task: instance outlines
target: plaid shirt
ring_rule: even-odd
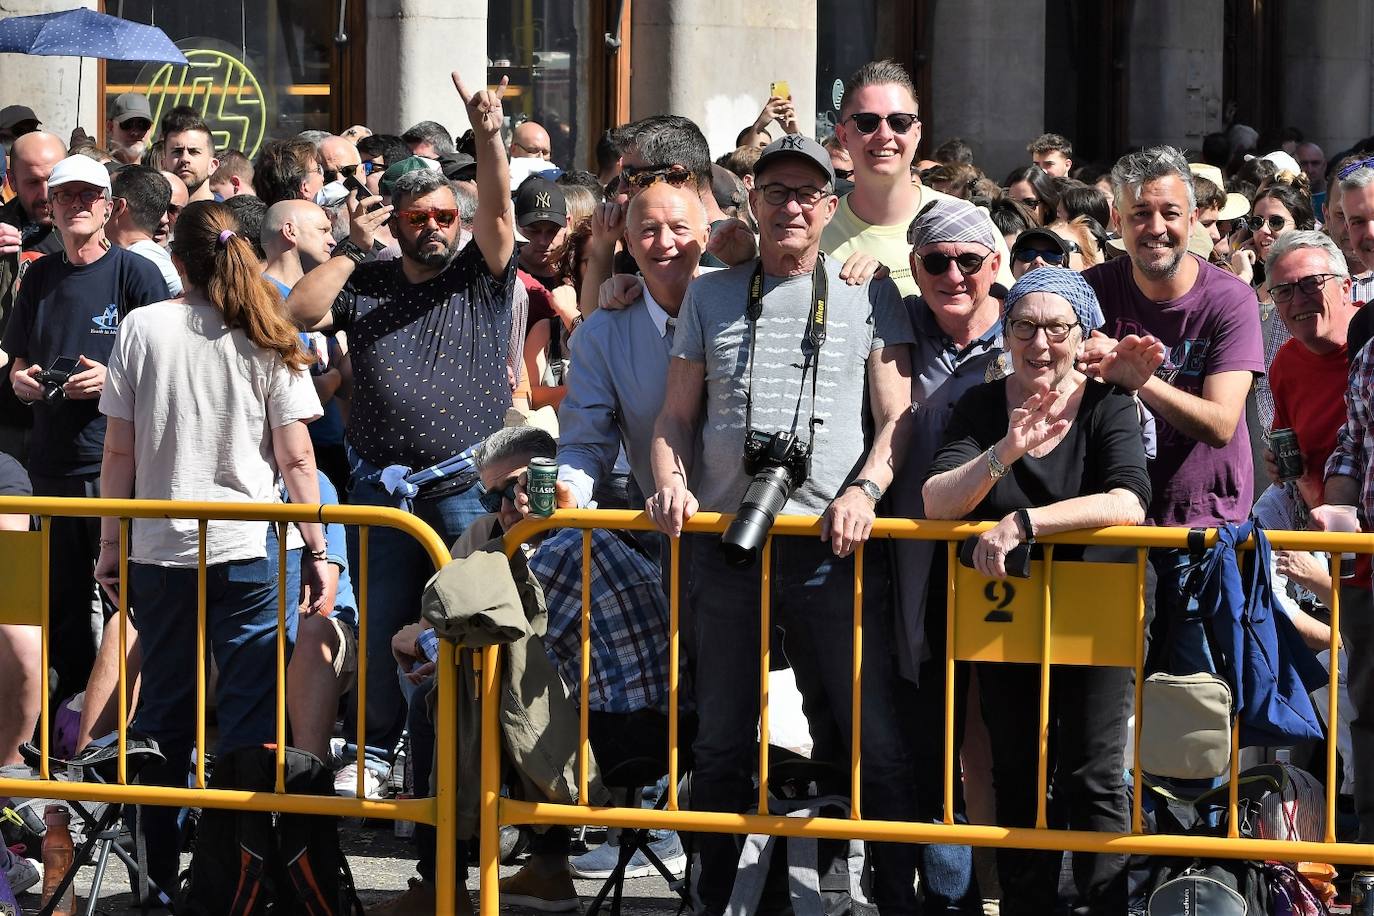
[[[1350,381],[1346,392],[1347,420],[1338,432],[1336,445],[1326,465],[1325,474],[1327,478],[1337,475],[1350,477],[1360,482],[1361,488],[1360,508],[1366,525],[1374,516],[1374,475],[1367,472],[1370,456],[1374,456],[1374,351],[1368,343],[1359,353],[1350,369]]]
[[[666,710],[668,688],[669,610],[658,567],[614,532],[596,529],[592,534],[591,610],[590,619],[591,660],[589,710],[611,713],[627,713],[648,708]],[[544,647],[576,701],[578,697],[581,668],[582,563],[582,531],[575,529],[558,529],[540,543],[529,560],[529,567],[544,589],[548,616]]]

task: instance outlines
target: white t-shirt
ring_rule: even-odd
[[[322,415],[321,406],[308,373],[291,371],[277,354],[253,345],[242,329],[228,329],[219,310],[204,300],[188,298],[157,303],[134,310],[121,322],[100,402],[101,413],[134,424],[135,498],[280,503],[271,431],[296,421],[310,421]],[[198,521],[175,520],[134,520],[131,561],[165,566],[196,566]],[[264,522],[211,521],[207,531],[207,561],[212,564],[265,557],[265,526]]]
[[[149,260],[161,271],[170,295],[175,296],[181,296],[183,291],[182,281],[173,263],[170,253],[155,242],[148,239],[143,239],[128,246],[128,250]]]

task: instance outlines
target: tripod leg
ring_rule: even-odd
[[[96,916],[98,902],[110,854],[110,850],[115,841],[113,838],[107,836],[100,840],[98,856],[85,910],[85,916]]]

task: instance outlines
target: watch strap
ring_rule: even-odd
[[[1035,534],[1028,511],[1025,507],[1015,510],[1015,514],[1021,527],[1027,544],[1034,543],[1035,539]]]
[[[1004,476],[1009,471],[1009,466],[1001,462],[997,457],[995,453],[995,448],[990,448],[985,452],[989,474],[992,479],[997,480]]]
[[[857,487],[863,491],[866,495],[876,503],[881,500],[884,494],[884,490],[873,481],[863,478],[859,478],[852,481],[848,487]]]

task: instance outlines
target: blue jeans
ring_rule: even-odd
[[[693,747],[695,760],[691,802],[694,809],[741,812],[752,804],[751,777],[757,762],[755,737],[758,715],[760,569],[735,569],[723,563],[716,535],[697,536],[691,550],[691,599],[697,631],[696,698],[702,714]],[[851,726],[853,558],[837,559],[828,544],[816,539],[784,537],[773,542],[772,619],[784,632],[783,645],[803,699],[803,708],[817,741],[812,758],[838,764],[840,773],[848,772]],[[879,544],[872,544],[865,569],[862,709],[862,750],[863,810],[866,817],[912,822],[917,813],[909,753],[897,715],[894,660],[891,655],[892,612],[886,562]],[[915,913],[914,879],[917,850],[911,845],[878,843],[871,846],[876,903],[884,914]],[[733,836],[699,835],[701,866],[698,889],[707,913],[721,913],[728,902],[737,865],[738,845]]]
[[[391,638],[401,627],[419,620],[420,599],[425,585],[435,572],[431,560],[421,544],[404,532],[384,527],[372,527],[369,536],[368,644],[362,648],[372,661],[367,671],[366,744],[389,757],[405,726],[406,704],[397,680],[390,647]],[[481,487],[475,486],[465,492],[436,499],[416,498],[413,512],[437,532],[446,545],[451,545],[474,519],[484,514],[478,498]],[[379,485],[358,479],[377,470],[365,462],[354,464],[348,502],[355,505],[394,506],[397,500]],[[350,568],[360,569],[357,527],[347,528]],[[356,741],[356,714],[347,716],[344,736]],[[350,705],[356,704],[357,692],[353,693]]]
[[[207,643],[219,672],[215,696],[219,736],[216,754],[275,741],[275,704],[278,585],[277,545],[274,528],[269,527],[266,558],[215,564],[207,567],[206,608]],[[143,769],[139,781],[149,785],[186,786],[195,734],[196,639],[198,574],[194,567],[166,567],[133,563],[129,570],[130,608],[145,660],[135,729],[157,740],[167,761]],[[148,843],[150,875],[164,888],[176,886],[178,843],[175,808],[143,807],[140,812]],[[300,586],[298,550],[288,552],[286,636],[288,659],[295,639]]]

